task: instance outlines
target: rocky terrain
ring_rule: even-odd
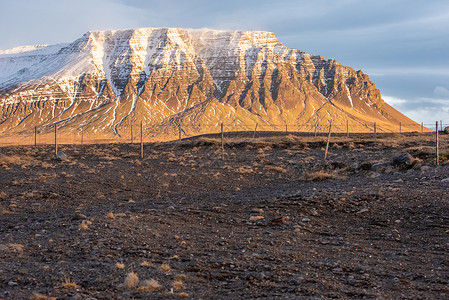
[[[217,136],[201,137],[178,142],[145,144],[144,159],[140,158],[140,145],[120,144],[60,146],[65,155],[56,160],[52,146],[0,147],[0,299],[169,299],[174,298],[211,299],[298,299],[362,298],[391,299],[444,299],[449,297],[449,279],[447,254],[449,249],[448,201],[449,175],[449,142],[447,134],[441,138],[441,166],[435,167],[434,136],[413,134],[404,135],[341,137],[332,139],[327,160],[323,161],[325,141],[323,137],[266,134],[257,138],[225,137],[224,150]]]
[[[105,137],[120,137],[133,124],[144,123],[146,127],[163,128],[169,127],[186,126],[195,134],[210,133],[207,126],[215,126],[222,122],[231,126],[246,125],[252,128],[258,123],[274,129],[285,126],[327,124],[332,118],[334,122],[360,128],[359,132],[371,132],[376,122],[378,132],[396,132],[400,122],[404,131],[420,131],[420,126],[397,111],[382,100],[380,92],[364,73],[342,65],[335,60],[289,48],[280,42],[273,33],[257,31],[186,30],[177,28],[142,28],[138,29],[88,32],[73,43],[48,46],[21,47],[0,52],[0,134],[13,134],[39,126],[44,131],[49,131],[55,122],[62,130],[73,131],[81,128]],[[157,137],[160,132],[148,132]]]

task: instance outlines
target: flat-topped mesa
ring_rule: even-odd
[[[328,121],[331,117],[338,122],[349,122],[355,126],[372,122],[377,122],[387,127],[399,122],[414,123],[382,101],[380,93],[366,75],[351,68],[343,66],[333,59],[326,59],[319,55],[312,55],[284,46],[272,32],[227,30],[167,28],[140,28],[134,29],[99,31],[90,31],[72,43],[50,46],[29,46],[0,52],[0,132],[7,130],[16,131],[57,122],[68,128],[77,128],[81,123],[98,131],[118,135],[125,125],[140,121],[155,124],[195,124],[214,125],[220,122],[231,122],[235,124],[305,124]]]

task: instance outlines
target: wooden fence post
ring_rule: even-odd
[[[254,138],[255,138],[258,125],[258,124],[257,122],[254,130],[253,137]]]
[[[423,122],[421,122],[421,133],[423,133]]]
[[[399,133],[402,133],[402,124],[403,123],[399,122]]]
[[[221,139],[222,155],[222,159],[224,159],[224,132],[223,123],[221,123]]]
[[[133,125],[131,125],[131,145],[133,142]]]
[[[286,123],[285,127],[286,133],[288,136],[288,125]]]
[[[439,134],[438,125],[438,121],[436,121],[436,164],[438,167],[439,163]]]
[[[83,145],[83,139],[84,131],[84,127],[81,127],[81,145]]]
[[[377,133],[376,122],[374,122],[374,135],[377,136]]]
[[[317,134],[317,121],[318,123],[317,119],[315,122],[314,131],[314,135],[316,138]]]
[[[182,131],[181,124],[179,124],[179,129],[178,127],[179,131],[179,141],[183,140],[182,139]]]
[[[349,136],[349,123],[347,119],[346,124],[346,134],[348,138]]]
[[[330,121],[329,127],[329,131],[327,141],[325,152],[324,160],[328,159],[327,158],[328,150],[330,139],[331,134],[332,122],[332,118]]]
[[[140,125],[141,129],[141,159],[145,158],[144,157],[143,146],[143,122],[142,120]]]
[[[34,145],[37,146],[37,126],[35,126],[34,131]]]
[[[55,148],[55,156],[57,156],[58,152],[57,136],[57,123],[55,123],[54,126],[54,132]]]

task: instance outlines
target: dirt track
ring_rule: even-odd
[[[328,298],[449,299],[449,180],[449,164],[434,167],[433,138],[416,135],[371,138],[333,139],[328,161],[323,162],[324,142],[322,138],[279,137],[228,141],[223,157],[219,139],[201,138],[181,142],[145,145],[145,159],[139,157],[140,145],[61,146],[69,160],[60,162],[52,157],[52,146],[0,148],[0,202],[3,213],[0,217],[0,299],[122,299],[175,298],[215,299],[284,298],[317,299]],[[407,166],[392,166],[387,163],[396,155],[407,152],[419,159]],[[133,271],[139,279],[135,286],[124,278]],[[441,153],[449,152],[448,137],[443,135]],[[155,279],[161,286],[148,285],[143,281]]]

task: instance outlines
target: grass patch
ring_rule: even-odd
[[[333,179],[337,178],[335,175],[335,174],[324,171],[317,171],[315,172],[305,172],[304,177],[303,175],[303,180],[308,181],[321,181],[329,179]]]

